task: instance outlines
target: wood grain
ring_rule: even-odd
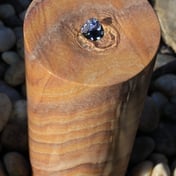
[[[152,9],[146,0],[113,0],[109,1],[105,0],[85,0],[81,1],[77,0],[34,0],[28,10],[25,20],[24,26],[27,88],[28,102],[30,157],[34,176],[124,176],[126,170],[144,101],[154,62],[153,58],[158,46],[160,35],[160,31],[157,19]],[[101,23],[105,30],[105,34],[103,38],[95,42],[90,41],[84,38],[80,33],[80,29],[87,19],[95,16]]]

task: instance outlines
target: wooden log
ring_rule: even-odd
[[[26,68],[28,107],[30,157],[34,176],[124,176],[128,163],[140,116],[151,75],[154,62],[154,56],[158,46],[160,37],[160,31],[157,19],[152,9],[146,0],[110,0],[112,1],[102,0],[34,0],[30,6],[26,15],[24,25]],[[104,31],[104,35],[100,40],[94,41],[89,40],[82,35],[81,28],[86,21],[91,18],[95,18],[99,20],[103,27]]]

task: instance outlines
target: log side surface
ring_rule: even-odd
[[[146,0],[113,0],[109,1],[105,0],[85,0],[81,1],[77,0],[34,0],[28,10],[24,24],[26,67],[26,80],[27,84],[30,157],[34,176],[124,176],[127,166],[138,124],[154,62],[153,58],[158,46],[160,35],[159,25],[156,17],[152,9]],[[93,17],[97,18],[101,23],[105,31],[105,35],[101,40],[95,41],[89,41],[81,34],[80,29],[84,22]]]

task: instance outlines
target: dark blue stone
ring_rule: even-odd
[[[98,20],[94,18],[90,18],[92,19],[87,20],[85,24],[83,25],[81,29],[81,33],[88,39],[94,41],[101,39],[104,35],[104,30],[102,26]]]

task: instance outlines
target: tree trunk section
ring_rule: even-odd
[[[28,105],[28,118],[29,134],[30,156],[33,172],[33,176],[124,176],[127,167],[141,112],[151,76],[154,63],[154,56],[158,46],[160,37],[160,31],[157,19],[152,9],[146,0],[113,0],[109,1],[105,0],[86,0],[82,1],[76,0],[34,0],[28,10],[26,16],[24,25],[26,68],[26,74]],[[95,41],[88,40],[81,33],[81,27],[89,18],[95,18],[99,20],[104,29],[104,35],[102,39]]]

